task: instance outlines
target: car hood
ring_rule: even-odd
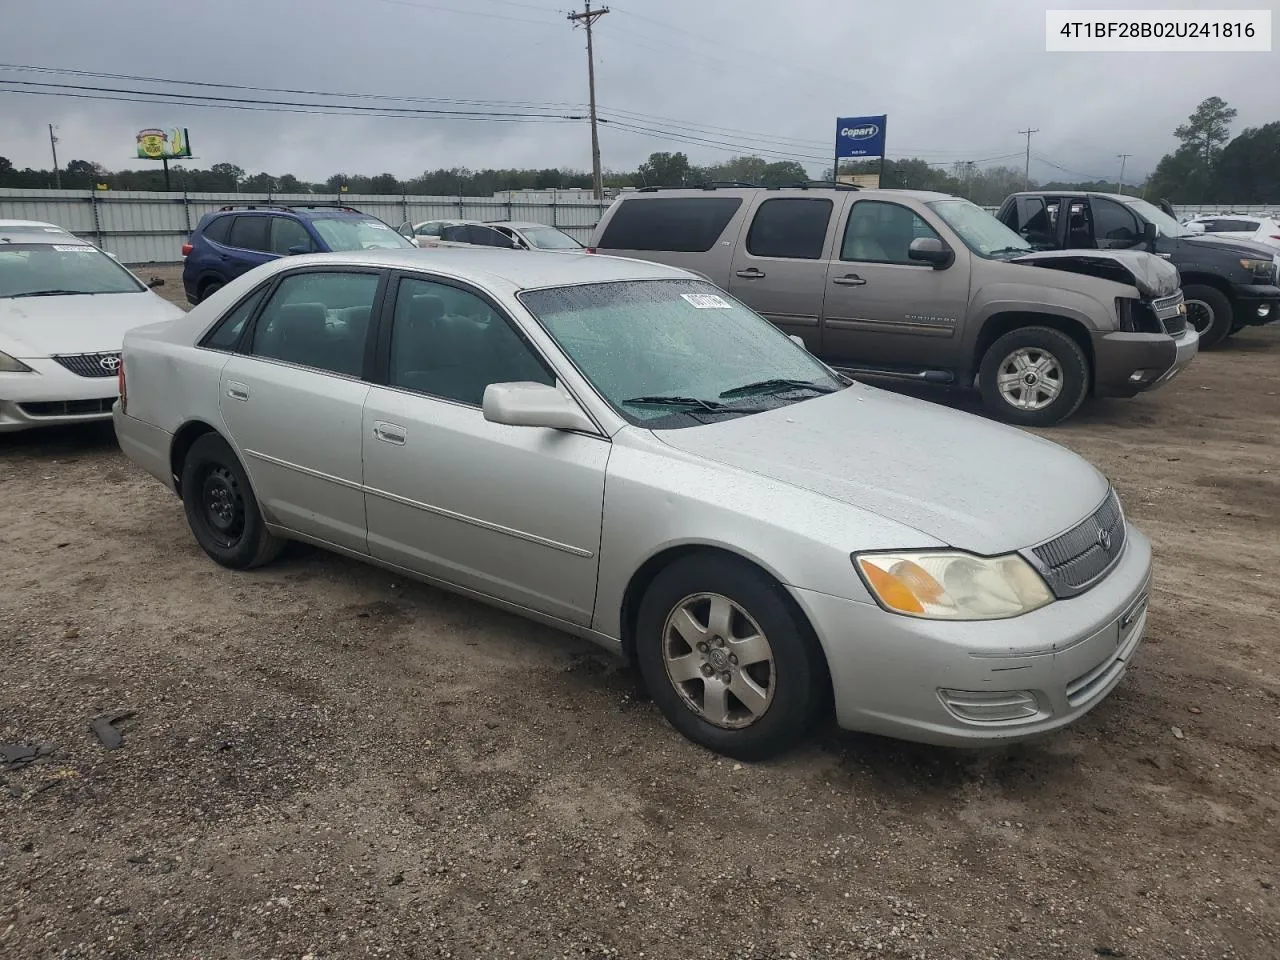
[[[1177,269],[1166,260],[1144,251],[1128,250],[1066,250],[1037,252],[1014,258],[1011,262],[1093,276],[1135,286],[1145,299],[1157,299],[1173,295],[1179,288],[1179,274]]]
[[[681,451],[803,488],[905,525],[952,546],[989,556],[1035,545],[1073,526],[1092,512],[1106,496],[1109,481],[1089,463],[1059,445],[983,418],[856,383],[848,389],[767,412],[698,427],[654,432],[659,439]]]
[[[1265,260],[1273,259],[1276,255],[1275,248],[1251,239],[1227,237],[1219,235],[1198,235],[1196,236],[1178,238],[1180,242],[1195,248],[1211,248],[1225,253],[1239,256],[1243,254]]]
[[[184,310],[149,291],[136,293],[77,295],[0,299],[0,350],[21,359],[41,358],[56,354],[119,351],[126,330],[156,322],[176,319],[184,315]]]

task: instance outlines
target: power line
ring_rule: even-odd
[[[408,0],[376,0],[381,3],[416,9],[451,13],[504,21],[546,26],[553,26],[553,22],[505,15],[442,6],[434,4],[415,2]]]

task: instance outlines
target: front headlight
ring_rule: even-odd
[[[15,358],[0,351],[0,372],[32,372],[31,368]]]
[[[1275,260],[1247,259],[1240,259],[1240,264],[1244,270],[1253,274],[1256,278],[1265,279],[1270,278],[1275,267]]]
[[[1053,597],[1043,580],[1023,558],[1016,554],[988,558],[956,551],[903,551],[899,552],[858,554],[853,557],[855,565],[869,589],[883,607],[892,612],[928,619],[947,620],[985,620],[1009,618],[1030,612],[1051,602]]]

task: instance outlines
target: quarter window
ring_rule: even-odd
[[[608,224],[599,243],[599,249],[621,250],[685,252],[706,252],[717,242],[741,205],[741,197],[702,197],[684,198],[641,197],[620,202]]]
[[[916,238],[932,238],[941,239],[928,223],[911,210],[898,204],[881,201],[863,200],[854,203],[848,219],[842,244],[841,259],[847,261],[882,262],[921,265],[908,257],[910,243]]]
[[[829,199],[790,198],[767,199],[756,211],[747,239],[747,250],[752,256],[797,259],[817,259],[821,258],[833,205]]]
[[[529,381],[549,385],[556,383],[553,375],[504,316],[475,294],[457,287],[425,279],[405,278],[400,281],[394,308],[388,377],[388,385],[480,407],[486,387],[493,383]]]
[[[367,333],[379,283],[379,275],[372,273],[336,272],[306,272],[287,276],[280,282],[257,321],[251,351],[254,355],[358,378],[362,373]]]
[[[263,298],[265,287],[256,291],[225,315],[203,341],[201,345],[216,350],[233,351],[238,343],[245,324]]]
[[[265,216],[236,216],[230,231],[229,245],[243,249],[265,252],[269,252],[268,232],[269,218]]]
[[[223,216],[214,219],[208,224],[204,232],[205,237],[215,242],[222,244],[227,244],[231,225],[234,218],[229,216]]]

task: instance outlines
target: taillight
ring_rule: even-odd
[[[193,251],[193,246],[190,242],[182,244],[181,253],[183,257],[187,256]]]
[[[593,247],[585,247],[584,250],[586,254],[594,254],[597,252],[597,248]]]
[[[122,413],[127,412],[127,397],[125,367],[122,354],[117,376],[120,407]]]
[[[1271,235],[1271,239],[1276,240],[1280,240],[1280,234],[1273,234],[1275,235]]]

